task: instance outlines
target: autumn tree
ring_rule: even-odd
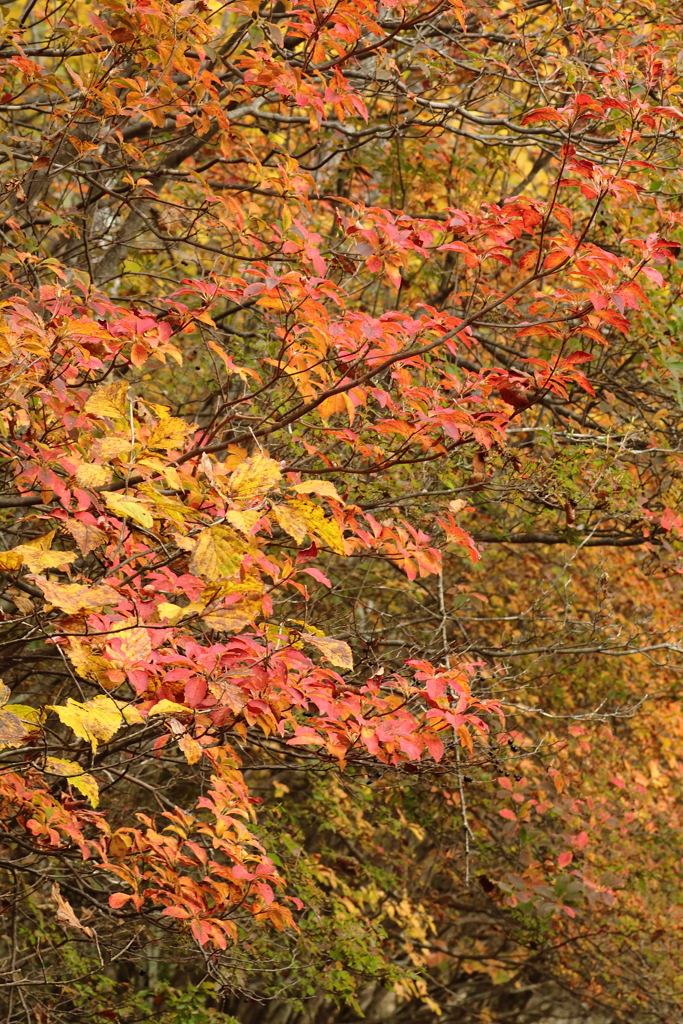
[[[680,104],[683,32],[679,6],[659,0],[485,3],[352,0],[181,0],[30,0],[0,8],[2,77],[1,369],[0,732],[0,1002],[7,1024],[122,1020],[313,1024],[361,1020],[541,1023],[561,1011],[574,1021],[680,1021],[683,786],[680,623],[682,418]]]

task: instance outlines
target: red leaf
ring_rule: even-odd
[[[129,901],[133,898],[131,895],[120,892],[117,892],[110,895],[108,899],[109,905],[114,909],[118,909],[125,905]]]
[[[550,107],[542,107],[530,112],[523,117],[521,123],[523,126],[528,124],[537,122],[554,121],[558,123],[565,123],[566,117],[555,109]]]

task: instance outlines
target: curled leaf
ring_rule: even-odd
[[[162,715],[192,714],[192,709],[170,700],[164,698],[157,703],[149,712],[149,716]]]
[[[331,498],[341,504],[343,504],[342,499],[338,493],[334,484],[330,481],[314,479],[291,485],[290,489],[299,494],[308,494],[312,493],[324,498]]]
[[[91,774],[84,772],[81,765],[76,762],[58,758],[47,757],[45,767],[47,772],[68,778],[70,783],[74,787],[88,799],[92,807],[96,808],[99,803],[99,788],[96,780]]]
[[[51,894],[53,900],[57,905],[56,919],[62,926],[73,928],[82,932],[92,939],[93,933],[91,929],[83,925],[77,916],[69,902],[61,896],[59,885],[55,882],[52,886]]]

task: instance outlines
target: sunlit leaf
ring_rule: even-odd
[[[124,702],[115,700],[108,696],[98,695],[89,701],[82,703],[69,697],[65,705],[46,705],[55,712],[62,723],[70,728],[79,737],[90,743],[95,753],[100,743],[106,743],[126,724],[134,724],[144,721],[137,710]]]

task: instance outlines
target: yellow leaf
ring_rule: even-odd
[[[56,532],[53,530],[24,544],[20,545],[8,552],[0,552],[0,568],[12,570],[18,569],[22,564],[27,566],[31,572],[37,572],[47,568],[57,568],[64,567],[76,559],[76,554],[72,552],[53,552],[49,550]]]
[[[6,708],[0,709],[0,749],[20,746],[24,739],[27,733],[27,729],[19,716]]]
[[[252,595],[246,595],[240,601],[227,607],[208,612],[202,619],[210,628],[220,631],[236,631],[248,624],[255,621],[262,614],[262,598]]]
[[[186,614],[186,609],[171,602],[161,602],[157,607],[157,611],[160,618],[174,625]]]
[[[97,144],[84,140],[79,139],[77,135],[70,135],[66,136],[76,150],[79,155],[83,155],[83,154],[99,148]]]
[[[313,493],[324,498],[331,498],[343,505],[343,502],[337,491],[335,486],[331,481],[321,480],[311,480],[296,484],[291,485],[291,489],[300,494],[308,494]]]
[[[262,517],[263,512],[257,509],[243,511],[233,510],[226,512],[226,517],[233,527],[248,535],[249,535],[254,525]]]
[[[102,487],[111,481],[111,473],[106,467],[98,464],[88,464],[84,463],[77,467],[75,475],[77,483],[82,487],[89,488],[95,488]]]
[[[68,698],[65,706],[46,705],[49,709],[54,710],[63,724],[68,726],[79,737],[91,743],[92,748],[95,753],[100,742],[107,743],[124,724],[136,724],[143,721],[142,717],[136,709],[105,695],[99,695],[84,703]]]
[[[294,506],[295,502],[289,502],[276,505],[273,507],[272,511],[279,526],[300,545],[307,535],[308,529],[307,521],[299,514]]]
[[[190,572],[210,582],[228,578],[236,574],[244,556],[250,549],[248,544],[231,529],[223,525],[217,525],[206,529],[200,534],[189,564]]]
[[[0,552],[0,569],[12,571],[20,569],[22,564],[22,560],[21,553],[14,549],[12,550]]]
[[[149,712],[149,716],[158,715],[175,714],[192,714],[192,709],[167,699],[161,699]]]
[[[52,530],[47,533],[27,542],[20,547],[35,550],[46,551],[50,550],[55,534],[55,530]]]
[[[110,417],[117,418],[125,415],[128,389],[128,385],[124,380],[107,385],[100,386],[88,399],[84,407],[84,411],[100,417]]]
[[[168,496],[160,494],[152,485],[144,485],[139,488],[140,492],[149,498],[154,503],[155,509],[155,517],[170,520],[180,526],[184,526],[185,519],[189,516],[194,514],[192,509],[185,506],[180,502]],[[156,515],[157,508],[160,515]]]
[[[163,419],[171,415],[169,407],[167,405],[163,405],[149,401],[144,402],[155,414],[159,419]]]
[[[122,518],[129,518],[143,527],[151,529],[153,526],[153,518],[149,510],[142,502],[135,498],[120,495],[114,492],[103,492],[103,496],[108,507],[116,515]]]
[[[93,776],[84,771],[79,763],[58,758],[48,757],[45,764],[46,771],[63,777],[67,777],[72,785],[88,799],[92,807],[96,808],[99,803],[99,788],[97,782]]]
[[[353,423],[356,410],[350,398],[346,392],[326,399],[321,403],[317,410],[323,423],[326,423],[333,414],[346,413],[349,419],[349,423]]]
[[[35,576],[34,579],[43,592],[45,598],[49,603],[58,607],[69,615],[75,615],[83,611],[91,612],[112,604],[117,604],[121,597],[114,589],[106,585],[90,586],[78,584],[64,584],[54,583],[41,576]]]
[[[168,487],[177,490],[181,490],[183,485],[180,475],[174,466],[169,465],[163,467],[162,472]]]
[[[18,717],[27,728],[27,731],[34,731],[34,727],[39,728],[42,718],[41,711],[28,705],[18,704],[12,704],[7,706],[6,710],[10,711]]]
[[[176,545],[182,550],[191,553],[195,550],[196,544],[196,540],[178,533],[172,533],[171,536]]]
[[[59,568],[64,567],[75,560],[76,556],[76,552],[40,551],[23,545],[13,550],[21,555],[22,563],[26,565],[31,572],[38,572],[47,569]]]
[[[337,553],[344,555],[344,546],[341,531],[336,521],[332,519],[326,519],[322,508],[309,502],[297,500],[294,500],[274,506],[273,511],[280,527],[291,536],[300,544],[306,535],[315,536]]]
[[[112,688],[116,684],[111,681],[108,674],[113,667],[113,663],[98,655],[92,654],[84,641],[74,637],[70,637],[66,652],[78,675],[84,679],[94,680],[106,688]]]
[[[232,498],[237,501],[249,501],[261,496],[277,484],[281,477],[280,464],[259,452],[242,461],[231,475],[229,479],[229,492]]]
[[[212,327],[217,327],[214,321],[205,309],[199,313],[192,313],[195,320],[205,323]]]
[[[146,443],[146,449],[155,449],[170,450],[184,447],[187,435],[194,429],[181,419],[175,417],[167,416],[161,419],[153,429]]]
[[[106,461],[119,456],[130,451],[134,447],[130,440],[122,437],[105,437],[96,439],[92,444],[89,451],[90,458],[98,458]]]
[[[228,447],[229,454],[225,459],[223,464],[226,470],[232,471],[247,458],[247,451],[240,446],[231,444]]]
[[[110,857],[119,858],[124,857],[132,848],[134,840],[131,836],[125,833],[117,831],[112,835],[107,848],[107,852]]]
[[[178,741],[178,745],[185,756],[188,763],[192,765],[198,762],[202,758],[203,749],[201,745],[192,737],[185,733]]]
[[[96,527],[82,522],[76,519],[72,519],[63,524],[66,530],[69,532],[76,542],[82,555],[86,556],[107,541],[107,535],[103,531]]]
[[[332,550],[341,555],[345,553],[343,540],[340,528],[336,520],[326,518],[323,510],[320,506],[307,502],[295,501],[288,504],[297,506],[297,511],[307,523],[309,534],[314,534],[324,543],[328,545]]]
[[[302,633],[301,638],[319,650],[328,661],[341,668],[348,669],[353,669],[353,658],[351,649],[346,642],[329,637],[322,637],[307,633]]]
[[[120,640],[120,647],[116,653],[112,652],[114,658],[118,666],[128,667],[136,665],[149,659],[152,651],[152,645],[148,630],[143,627],[136,627],[119,632]]]
[[[163,476],[166,481],[166,485],[173,488],[173,490],[192,489],[198,490],[197,485],[197,481],[192,477],[185,474],[181,477],[176,468],[164,462],[160,455],[146,455],[136,461],[138,466],[147,466]]]

